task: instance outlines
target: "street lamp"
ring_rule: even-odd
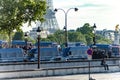
[[[39,26],[38,28],[37,31],[38,39],[37,37],[38,41],[38,70],[40,67],[40,34],[41,30]]]
[[[93,29],[93,35],[94,33],[93,40],[93,45],[96,45],[96,24],[94,22]]]
[[[25,45],[26,43],[25,51],[27,55],[27,47],[28,49],[27,43],[28,39],[27,41],[28,35],[28,33],[26,31],[24,36],[25,38]]]
[[[96,43],[96,39],[95,41],[96,35],[95,36],[96,32],[96,25],[95,22],[92,28],[93,28],[93,35],[94,33],[93,40],[93,47],[95,47]],[[91,73],[90,68],[90,60],[88,61],[89,69],[89,80],[95,80],[97,79],[93,79],[90,75],[90,71]]]
[[[64,25],[65,33],[65,47],[68,47],[68,39],[67,26],[67,15],[70,10],[73,9],[76,11],[78,11],[78,8],[70,8],[66,11],[60,8],[56,9],[56,7],[54,11],[57,12],[58,10],[62,10],[64,12],[65,16],[65,27]]]

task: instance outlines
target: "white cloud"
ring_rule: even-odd
[[[77,5],[83,4],[81,3],[76,2],[78,1],[72,0],[53,0],[53,4],[55,8],[60,8],[60,7],[64,8],[71,7],[75,7]]]
[[[120,8],[119,10],[120,4],[119,6],[120,1],[118,0],[53,0],[54,6],[56,8],[68,9],[71,7],[78,7],[79,9],[79,11],[78,12],[74,12],[72,9],[68,14],[68,29],[76,29],[78,27],[84,26],[82,25],[87,22],[88,23],[90,23],[90,25],[93,25],[95,22],[98,27],[96,28],[99,29],[114,29],[116,24],[119,24],[120,22]],[[63,28],[64,24],[64,13],[59,11],[59,12],[56,13],[56,16],[61,29]]]

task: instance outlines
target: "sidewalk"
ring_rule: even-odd
[[[16,79],[8,79],[11,80],[89,80],[88,77],[89,79],[88,74],[77,74],[79,75],[74,75],[60,76],[46,77],[32,78]],[[117,73],[105,73],[95,74],[91,74],[91,76],[93,79],[100,80],[120,80],[120,75],[119,77],[120,73],[120,72],[115,72]]]

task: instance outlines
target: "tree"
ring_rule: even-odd
[[[85,38],[87,43],[87,45],[93,44],[93,37],[91,35],[87,34],[85,34]]]
[[[81,32],[84,36],[85,34],[85,38],[86,40],[88,45],[93,43],[93,39],[94,33],[92,33],[94,29],[92,26],[91,27],[89,23],[86,23],[82,26],[84,27],[77,28],[76,31]],[[102,35],[95,34],[96,43],[101,43],[105,44],[103,43],[107,44],[111,44],[112,42],[112,41],[103,37],[102,36]]]
[[[48,36],[45,40],[44,38],[40,40],[45,41],[51,41],[56,42],[60,44],[63,44],[65,39],[64,38],[64,34],[63,30],[57,30],[54,34],[48,35]]]
[[[53,34],[47,36],[49,37],[45,38],[41,38],[41,41],[51,41],[56,42],[60,44],[63,44],[65,40],[64,37],[65,39],[63,30],[58,30]]]
[[[49,41],[57,42],[57,38],[53,35],[52,34],[48,36],[46,40]]]
[[[0,40],[3,40],[7,41],[8,40],[8,36],[5,34],[0,33]]]
[[[90,25],[89,23],[85,23],[82,27],[76,29],[76,31],[81,32],[83,34],[91,34],[93,30],[93,29]]]
[[[96,37],[97,43],[108,44],[112,44],[112,40],[105,38],[101,35],[97,35]]]
[[[94,36],[92,32],[93,32],[93,27],[91,27],[89,23],[86,23],[82,26],[84,27],[77,28],[76,31],[79,32],[80,32],[84,35],[85,35],[86,40],[88,45],[92,43],[93,41],[93,36]]]
[[[29,24],[30,25],[32,21],[38,21],[36,20],[43,22],[44,20],[44,16],[46,12],[47,7],[46,5],[46,1],[44,0],[0,0],[0,31],[4,32],[5,33],[9,36],[9,42],[11,39],[11,32],[12,34],[13,30],[17,30],[17,31],[21,30],[22,23],[23,24],[28,22]]]
[[[23,31],[19,32],[15,32],[14,37],[13,35],[13,40],[24,40],[24,35]]]
[[[81,35],[81,32],[70,32],[68,33],[69,39],[69,41],[72,42],[81,42],[86,43],[85,37],[82,33]]]
[[[57,30],[54,34],[54,35],[56,38],[56,42],[60,43],[58,44],[63,44],[65,42],[65,38],[64,31],[62,30]]]

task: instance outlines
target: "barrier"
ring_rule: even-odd
[[[25,67],[25,64],[26,65],[30,64],[28,65],[31,66],[29,65],[33,65],[31,64],[36,65],[36,68],[22,69],[16,69],[12,70],[14,69],[5,70],[5,69],[0,71],[0,78],[17,78],[32,77],[40,77],[53,76],[64,75],[79,74],[83,74],[83,73],[87,74],[88,72],[88,65],[85,64],[88,64],[88,61],[74,61],[72,62],[68,65],[72,64],[70,65],[74,64],[74,62],[84,63],[84,65],[82,66],[67,66],[67,64],[65,68],[65,66],[61,67],[63,66],[56,67],[58,66],[50,67],[43,68],[37,69],[37,65],[38,64],[33,63],[29,63],[27,64],[23,63],[21,63],[21,65],[17,63],[17,64],[12,64],[12,66],[13,66],[17,65],[18,68],[18,65],[21,66]],[[103,66],[96,64],[101,62],[99,61],[101,60],[94,60],[90,62],[91,66],[90,65],[91,73],[100,73],[105,72],[103,73],[108,72],[115,72],[120,71],[120,65],[116,63],[120,62],[119,61],[119,59],[114,59],[116,60],[112,59],[114,60],[107,60],[107,61],[109,65],[109,71],[105,71]],[[59,62],[51,63],[48,62],[44,63],[40,64],[42,65],[44,64],[45,67],[45,63],[47,67],[47,64],[55,64],[53,65],[58,64],[63,64],[63,62]],[[4,64],[4,66],[9,66],[6,68],[9,68],[11,64]],[[29,67],[27,65],[26,67]],[[1,64],[0,67],[2,66]]]

